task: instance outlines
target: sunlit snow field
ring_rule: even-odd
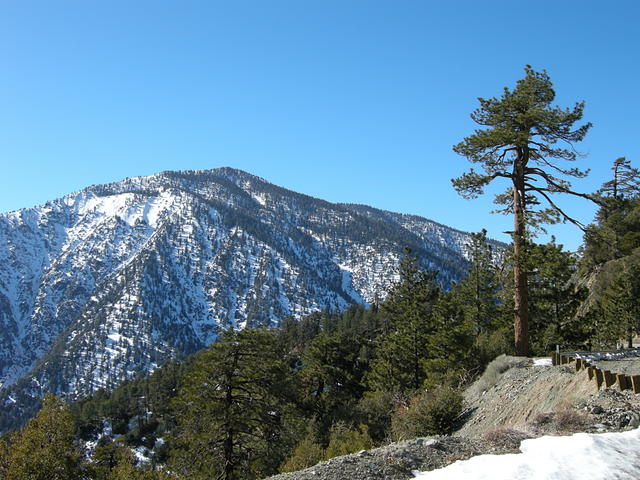
[[[521,445],[522,454],[486,455],[477,456],[465,461],[458,461],[444,468],[428,472],[416,472],[416,479],[421,480],[590,480],[635,480],[640,478],[640,428],[631,431],[597,434],[578,433],[571,436],[547,436],[523,441]]]

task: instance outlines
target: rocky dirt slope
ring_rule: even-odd
[[[513,359],[512,366],[499,376],[495,384],[487,388],[477,388],[482,379],[464,392],[469,413],[463,426],[455,434],[459,436],[482,437],[493,430],[508,428],[521,430],[533,436],[543,434],[579,431],[616,431],[628,426],[637,427],[640,423],[640,396],[628,391],[620,392],[615,386],[598,392],[594,381],[590,381],[585,370],[576,373],[573,365],[555,366],[534,366],[530,359]]]
[[[420,438],[332,459],[302,471],[272,477],[268,480],[352,480],[379,479],[402,480],[413,478],[413,471],[429,471],[479,454],[515,452],[522,439],[548,434],[564,435],[579,431],[596,432],[617,431],[635,428],[640,425],[640,396],[628,391],[621,392],[613,387],[596,392],[595,383],[589,381],[585,371],[575,373],[573,366],[535,366],[531,359],[507,357],[499,371],[506,367],[504,371],[483,377],[465,392],[467,407],[461,428],[451,437]]]
[[[403,480],[415,477],[412,472],[419,471],[427,471],[443,467],[455,461],[467,459],[476,455],[487,453],[505,453],[510,450],[505,447],[492,447],[479,440],[456,437],[437,437],[433,438],[419,438],[404,442],[392,444],[379,448],[367,451],[363,451],[350,455],[334,458],[302,471],[278,475],[267,480],[361,480],[370,479]]]

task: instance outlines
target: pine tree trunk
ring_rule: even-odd
[[[516,173],[514,181],[514,233],[513,237],[514,247],[514,281],[515,285],[514,300],[514,316],[515,346],[516,354],[520,356],[529,356],[528,306],[528,296],[527,273],[525,265],[525,246],[526,228],[524,214],[525,205],[524,190],[524,174],[518,176],[518,170],[524,169],[516,167]]]

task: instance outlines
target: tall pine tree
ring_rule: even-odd
[[[575,161],[578,155],[572,145],[582,140],[591,126],[590,122],[574,128],[583,115],[584,103],[577,103],[569,110],[552,105],[556,94],[546,71],[537,72],[530,66],[525,66],[525,77],[517,81],[515,89],[505,88],[501,98],[479,99],[480,107],[471,114],[471,118],[482,127],[453,147],[455,152],[480,165],[485,172],[477,172],[473,169],[452,181],[454,187],[464,198],[475,198],[482,194],[486,186],[497,178],[506,179],[508,187],[505,192],[496,196],[495,202],[503,207],[498,212],[514,215],[514,229],[512,235],[514,247],[514,323],[516,352],[520,355],[529,354],[528,305],[528,286],[525,262],[525,249],[529,228],[565,220],[580,224],[557,205],[552,196],[559,193],[591,199],[591,196],[574,191],[568,179],[584,177],[588,172],[575,168],[564,167],[559,161]],[[540,208],[541,203],[546,203],[548,208]]]
[[[371,390],[393,390],[403,392],[411,392],[421,387],[425,379],[424,360],[429,357],[429,337],[437,329],[432,313],[440,293],[440,289],[436,282],[437,271],[423,271],[418,267],[417,260],[408,252],[400,266],[400,281],[391,291],[388,299],[382,306],[382,315],[387,321],[386,330],[377,338],[374,358],[368,373],[368,382]]]
[[[194,361],[176,400],[177,426],[173,444],[171,469],[177,473],[195,479],[216,478],[222,480],[249,479],[274,474],[293,441],[288,436],[287,424],[293,372],[285,362],[274,332],[246,329],[239,332],[226,332]]]

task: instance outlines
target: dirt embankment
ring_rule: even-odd
[[[479,436],[497,427],[523,428],[534,420],[537,415],[562,409],[588,399],[595,393],[595,385],[587,381],[586,372],[575,373],[574,369],[567,367],[534,366],[530,359],[523,359],[500,375],[495,384],[489,388],[481,391],[474,385],[465,392],[465,399],[470,412],[466,422],[456,434],[460,436]]]
[[[494,385],[481,392],[474,384],[464,393],[469,412],[465,424],[456,432],[456,436],[480,437],[497,428],[511,428],[525,431],[534,436],[549,433],[567,433],[571,431],[615,431],[630,427],[637,427],[640,423],[640,396],[628,391],[621,392],[615,387],[604,389],[598,392],[594,381],[589,381],[586,369],[576,373],[573,365],[555,366],[534,366],[530,359],[523,359],[501,374]],[[552,421],[554,416],[561,414],[564,424],[559,425]],[[571,419],[568,412],[575,413]]]

